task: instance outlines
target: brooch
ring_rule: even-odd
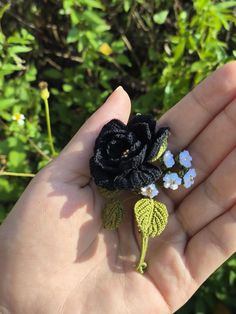
[[[148,242],[149,238],[159,236],[165,228],[168,222],[168,211],[166,205],[158,200],[158,195],[161,188],[168,189],[177,190],[181,185],[188,189],[193,183],[196,176],[196,171],[192,166],[192,157],[188,151],[184,150],[174,156],[168,148],[168,140],[170,133],[170,129],[166,127],[157,128],[157,124],[154,118],[150,115],[144,115],[138,114],[131,119],[127,125],[116,119],[112,120],[105,125],[103,127],[95,142],[94,154],[90,161],[90,170],[96,184],[99,188],[106,201],[105,206],[102,211],[102,219],[104,228],[112,230],[116,229],[122,221],[124,212],[119,195],[119,191],[131,191],[135,193],[140,197],[134,206],[134,214],[137,226],[141,236],[141,249],[139,261],[136,268],[138,272],[143,273],[147,267],[147,263],[145,258],[148,247]]]

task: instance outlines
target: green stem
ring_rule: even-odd
[[[139,262],[136,268],[136,270],[140,272],[142,275],[147,267],[147,263],[145,261],[146,254],[148,246],[148,237],[147,237],[142,234],[142,239],[141,250]]]
[[[12,176],[27,177],[34,177],[35,175],[36,174],[28,173],[18,173],[14,172],[0,171],[0,176]]]
[[[39,148],[38,145],[37,145],[32,141],[33,140],[29,138],[28,140],[30,144],[34,149],[35,147],[35,149],[41,156],[49,161],[53,160]]]
[[[57,155],[55,150],[52,137],[51,126],[50,118],[49,107],[48,99],[44,98],[43,101],[44,99],[45,109],[46,119],[48,135],[48,139],[52,154],[53,158],[54,157]]]

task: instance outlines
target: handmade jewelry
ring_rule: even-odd
[[[170,133],[170,129],[166,127],[157,128],[157,124],[154,118],[150,115],[144,115],[138,114],[131,119],[127,125],[116,119],[110,120],[102,129],[96,140],[94,150],[94,154],[90,161],[90,166],[91,174],[96,184],[99,188],[106,200],[106,204],[102,212],[102,219],[104,228],[112,230],[116,229],[122,221],[124,210],[122,206],[117,192],[126,190],[134,192],[138,195],[143,196],[134,204],[134,211],[136,223],[141,236],[141,251],[139,260],[136,270],[142,274],[147,268],[147,263],[145,260],[149,239],[160,235],[164,230],[168,222],[168,211],[165,204],[157,200],[161,187],[166,189],[177,190],[181,185],[188,189],[193,185],[196,175],[196,171],[192,166],[192,158],[190,154],[187,150],[183,150],[175,156],[168,148],[168,140]]]

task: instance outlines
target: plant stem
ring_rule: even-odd
[[[148,246],[148,237],[143,235],[142,233],[142,241],[141,252],[139,262],[136,268],[136,270],[140,272],[142,275],[147,267],[147,263],[145,261],[146,254]]]
[[[0,171],[0,176],[12,176],[27,177],[34,177],[35,175],[36,174],[28,173],[18,173],[14,172]]]
[[[57,155],[55,150],[52,137],[51,126],[50,118],[49,107],[48,99],[44,98],[45,110],[46,119],[48,135],[48,139],[52,154],[53,158],[54,157]]]
[[[49,161],[53,160],[52,159],[40,149],[37,145],[37,144],[34,143],[32,139],[28,139],[29,142],[31,146],[35,148],[35,149],[41,156]]]

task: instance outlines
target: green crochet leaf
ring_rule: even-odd
[[[117,191],[111,191],[104,188],[98,187],[98,189],[102,196],[106,199],[112,199],[116,198],[119,192]]]
[[[148,243],[149,237],[154,237],[160,235],[166,227],[168,220],[168,212],[165,204],[156,201],[152,199],[144,198],[136,202],[134,209],[136,219],[139,231],[141,232],[141,249],[139,261],[137,265],[136,270],[142,274],[146,269],[148,265],[145,261],[145,259],[148,247]]]
[[[167,224],[168,220],[168,212],[166,207],[165,204],[156,201],[152,199],[144,198],[138,201],[137,201],[134,208],[136,220],[139,229],[145,237],[154,237],[160,235],[165,228]]]
[[[168,140],[169,132],[165,132],[167,133],[164,133],[160,139],[160,140],[162,143],[158,152],[156,156],[151,159],[150,162],[154,162],[158,160],[164,153],[166,151],[168,144]]]
[[[102,219],[104,228],[109,230],[113,230],[117,228],[121,222],[122,221],[123,213],[123,209],[120,203],[120,202],[115,199],[109,199],[106,204],[102,211]]]

